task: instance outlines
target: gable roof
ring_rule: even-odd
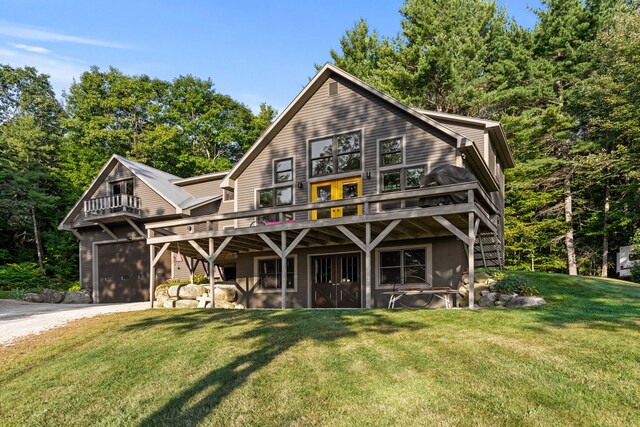
[[[233,187],[235,180],[240,174],[265,147],[270,141],[294,116],[317,90],[322,86],[330,76],[337,75],[364,89],[374,95],[436,129],[450,136],[459,142],[465,137],[461,134],[413,108],[406,105],[337,67],[327,62],[318,72],[314,78],[306,85],[298,95],[276,119],[229,172],[220,185],[224,188]]]
[[[117,164],[121,164],[176,209],[176,214],[189,213],[189,209],[194,208],[221,198],[221,196],[208,196],[195,198],[173,182],[181,180],[179,177],[141,163],[133,161],[122,156],[114,154],[107,162],[87,189],[59,225],[58,229],[64,229],[66,224],[71,218],[79,213],[83,201],[89,198],[98,188]]]

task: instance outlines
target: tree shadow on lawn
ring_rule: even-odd
[[[545,325],[555,327],[564,327],[574,324],[583,324],[589,328],[613,331],[621,329],[629,329],[637,332],[640,325],[640,285],[612,280],[604,281],[600,278],[580,277],[572,277],[553,273],[529,275],[522,273],[534,280],[532,284],[537,287],[540,293],[547,301],[548,305],[534,310],[534,318]],[[534,327],[531,329],[542,329]]]
[[[198,328],[211,328],[213,332],[226,328],[249,327],[239,334],[226,340],[257,340],[253,350],[210,372],[151,414],[140,423],[141,426],[171,425],[195,425],[212,413],[224,399],[247,381],[250,376],[268,365],[279,356],[302,341],[312,340],[327,343],[365,333],[373,333],[388,335],[404,330],[413,330],[424,329],[424,324],[403,319],[388,312],[341,310],[232,311],[228,310],[173,312],[165,317],[150,317],[132,325],[126,326],[125,330],[163,326],[175,328],[179,331],[191,331]]]

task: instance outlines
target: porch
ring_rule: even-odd
[[[372,252],[383,242],[454,236],[465,246],[471,286],[469,302],[473,304],[473,282],[476,242],[480,245],[481,259],[487,264],[483,241],[478,236],[493,236],[495,247],[500,246],[498,231],[499,210],[477,181],[466,183],[426,188],[323,202],[212,215],[147,224],[147,242],[150,246],[150,293],[152,307],[155,287],[155,265],[167,250],[180,253],[187,258],[191,276],[196,262],[206,263],[212,297],[215,284],[214,271],[216,260],[222,257],[229,259],[239,255],[269,251],[280,259],[281,283],[286,283],[286,259],[296,249],[344,245],[355,245],[361,252],[364,262],[363,307],[372,308],[372,290],[374,278],[372,263]],[[313,218],[312,212],[321,209],[332,209],[358,206],[359,215],[314,220],[301,218]],[[454,198],[465,202],[422,207],[431,203],[425,201],[450,196],[464,196]],[[267,225],[255,225],[254,218],[275,214],[281,221]],[[287,308],[287,286],[281,286],[281,308]],[[413,207],[390,210],[383,207],[402,202]],[[220,229],[219,224],[224,221],[234,221],[237,227]],[[286,215],[296,213],[296,221],[286,221]],[[254,223],[252,226],[241,226],[245,223]]]

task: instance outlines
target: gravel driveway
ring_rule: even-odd
[[[109,304],[54,304],[32,303],[21,301],[0,299],[0,346],[5,345],[16,339],[30,335],[37,334],[47,330],[55,328],[74,320],[110,313],[143,310],[149,308],[150,302]]]

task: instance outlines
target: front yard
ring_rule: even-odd
[[[0,349],[0,425],[342,425],[640,425],[640,286],[617,281],[529,272],[528,276],[550,304],[532,309],[363,311],[303,310],[271,311],[150,310],[87,319]]]

